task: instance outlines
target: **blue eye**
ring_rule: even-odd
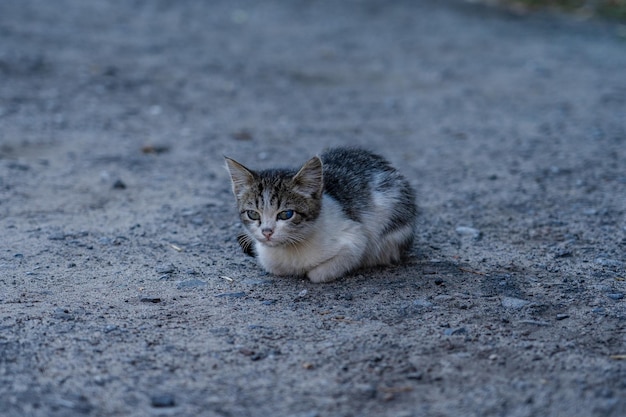
[[[287,220],[293,217],[293,216],[295,212],[292,210],[281,211],[277,216],[277,219],[282,220]]]
[[[247,216],[250,220],[256,221],[260,220],[260,216],[258,212],[251,210],[249,210],[245,212]]]

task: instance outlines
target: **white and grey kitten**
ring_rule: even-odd
[[[262,267],[275,275],[305,275],[313,282],[330,282],[357,268],[398,263],[412,245],[417,211],[414,191],[406,180],[382,157],[361,149],[336,147],[308,160],[299,170],[277,169],[254,171],[229,158],[225,157],[245,234],[238,239],[245,252],[256,256]]]

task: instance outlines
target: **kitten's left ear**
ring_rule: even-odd
[[[317,155],[306,162],[293,178],[294,187],[295,191],[308,197],[313,197],[320,198],[323,190],[323,166],[321,160]]]
[[[233,193],[238,199],[242,192],[242,191],[251,186],[255,178],[254,173],[244,166],[236,161],[228,157],[224,157],[226,162],[226,166],[229,172],[231,177],[232,189]]]

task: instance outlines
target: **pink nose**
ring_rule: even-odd
[[[264,229],[262,229],[262,234],[269,240],[270,238],[273,234],[273,230],[268,228]]]

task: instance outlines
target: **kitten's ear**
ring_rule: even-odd
[[[295,191],[308,197],[321,197],[323,189],[323,166],[321,160],[317,155],[306,162],[293,178],[294,188]]]
[[[226,163],[226,167],[230,173],[232,186],[232,190],[234,195],[238,198],[245,189],[251,186],[255,178],[255,174],[250,170],[241,164],[230,158],[224,156]]]

